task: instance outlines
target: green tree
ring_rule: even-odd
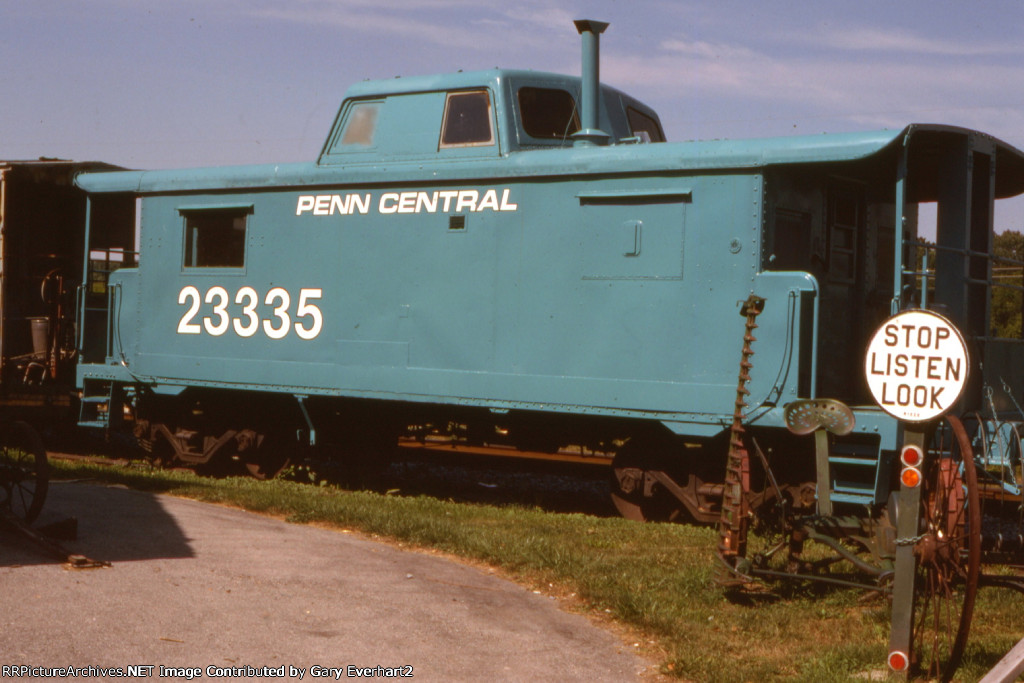
[[[995,235],[994,244],[993,278],[996,284],[1020,287],[1024,284],[1024,234],[1017,231],[1007,231]],[[992,289],[991,312],[991,325],[994,336],[1006,338],[1022,338],[1022,291],[997,286]]]

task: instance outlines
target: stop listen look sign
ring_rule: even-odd
[[[867,382],[874,399],[882,409],[898,419],[910,422],[923,422],[939,417],[955,405],[965,387],[969,370],[969,363],[967,347],[958,329],[944,317],[926,310],[909,310],[888,319],[876,331],[868,347],[865,364]]]

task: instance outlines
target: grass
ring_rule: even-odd
[[[457,503],[426,496],[391,495],[278,480],[265,482],[242,478],[212,479],[185,473],[54,461],[53,478],[88,478],[144,490],[230,505],[294,521],[356,530],[418,548],[429,548],[496,567],[523,584],[561,596],[578,609],[613,620],[631,629],[642,651],[660,661],[662,673],[687,681],[865,681],[873,673],[884,677],[890,613],[886,600],[856,591],[783,584],[764,594],[731,599],[713,581],[715,530],[703,527],[635,522],[577,514],[558,514],[531,507]],[[976,681],[1020,638],[1019,616],[1024,600],[1007,590],[982,589],[976,610],[971,642],[957,680]]]

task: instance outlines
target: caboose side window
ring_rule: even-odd
[[[575,100],[569,92],[561,89],[530,87],[521,87],[517,96],[523,129],[531,138],[564,140],[581,128]]]
[[[440,144],[440,148],[493,145],[494,139],[491,123],[491,107],[489,95],[486,91],[449,93],[446,101],[442,134]]]
[[[649,142],[662,142],[665,140],[664,135],[658,123],[655,119],[640,111],[632,107],[627,107],[627,115],[630,128],[633,135],[645,138]]]
[[[370,147],[373,143],[380,107],[380,102],[365,102],[353,104],[340,142],[341,146],[352,145],[362,147]]]
[[[184,217],[185,231],[183,266],[187,268],[242,268],[245,264],[245,254],[247,218],[252,208],[239,208],[196,210],[180,210]]]

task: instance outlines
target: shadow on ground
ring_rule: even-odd
[[[46,501],[40,516],[30,528],[36,530],[57,524],[63,528],[77,527],[73,540],[55,540],[69,554],[85,556],[94,560],[108,562],[169,558],[187,558],[193,556],[188,540],[172,516],[167,513],[156,495],[120,487],[78,486],[73,482],[51,481]],[[0,531],[0,567],[60,563],[64,561],[49,548],[7,528]]]

